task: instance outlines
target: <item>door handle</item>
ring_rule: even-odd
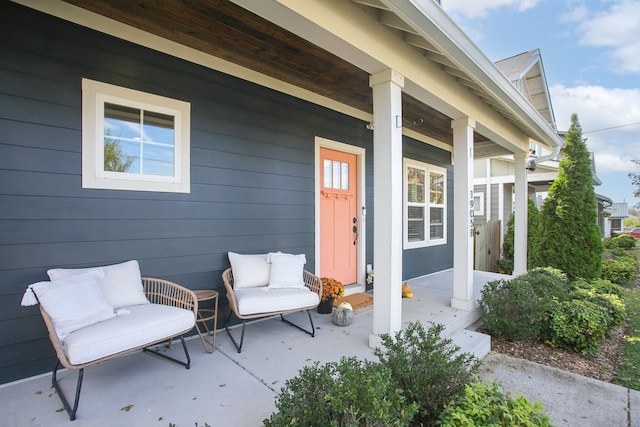
[[[353,221],[354,225],[353,224],[352,230],[355,235],[354,240],[354,245],[358,244],[357,243],[358,235],[358,228],[356,224],[357,224],[357,219],[355,216],[352,221]]]

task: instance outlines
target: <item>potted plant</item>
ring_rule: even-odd
[[[318,313],[324,314],[328,314],[332,312],[334,300],[340,298],[344,295],[344,287],[342,283],[335,279],[325,277],[321,279],[323,286],[322,290],[321,301],[318,307]]]

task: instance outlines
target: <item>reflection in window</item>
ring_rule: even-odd
[[[406,159],[404,163],[405,181],[404,216],[405,230],[404,245],[406,249],[446,243],[446,169]]]
[[[341,162],[336,160],[324,159],[323,164],[323,176],[324,174],[323,184],[324,188],[343,190],[349,190],[349,163],[345,162]]]
[[[162,114],[105,102],[104,113],[104,171],[149,175],[174,176],[175,147],[174,138],[174,116]]]

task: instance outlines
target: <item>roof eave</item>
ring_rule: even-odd
[[[521,121],[531,132],[530,138],[551,147],[564,145],[562,140],[547,122],[531,104],[452,20],[442,9],[438,4],[430,0],[381,0],[411,26],[416,29],[442,52],[465,73],[472,78],[499,103]]]

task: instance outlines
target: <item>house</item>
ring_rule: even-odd
[[[624,220],[629,217],[629,210],[628,203],[611,203],[609,207],[604,207],[609,214],[609,216],[605,218],[604,235],[606,237],[610,237],[618,233],[622,232],[625,228],[624,224]]]
[[[0,384],[50,370],[54,355],[37,309],[20,307],[20,297],[28,284],[46,279],[48,268],[93,266],[138,259],[143,275],[162,277],[194,289],[222,289],[221,272],[228,267],[227,252],[261,253],[278,250],[305,254],[309,271],[341,279],[355,290],[364,289],[367,264],[375,268],[374,309],[370,345],[379,344],[379,335],[401,329],[401,280],[453,268],[453,308],[472,310],[474,160],[485,153],[513,155],[515,211],[526,212],[527,163],[532,140],[552,151],[563,144],[552,126],[432,0],[305,0],[225,0],[213,2],[152,1],[18,0],[0,3],[0,52],[1,189],[0,293],[2,349]],[[516,265],[526,268],[526,221],[516,224]]]
[[[489,240],[489,244],[476,244],[476,268],[497,271],[497,263],[502,245],[504,234],[507,230],[507,222],[514,209],[514,195],[515,177],[514,156],[510,154],[500,154],[485,150],[484,155],[477,153],[474,168],[474,214],[478,228],[478,242]],[[541,56],[540,49],[535,49],[495,62],[496,66],[514,86],[534,107],[552,129],[557,130],[556,123]],[[527,194],[535,200],[538,194],[546,192],[557,176],[559,162],[558,158],[560,146],[555,146],[554,150],[531,140],[527,162]]]

